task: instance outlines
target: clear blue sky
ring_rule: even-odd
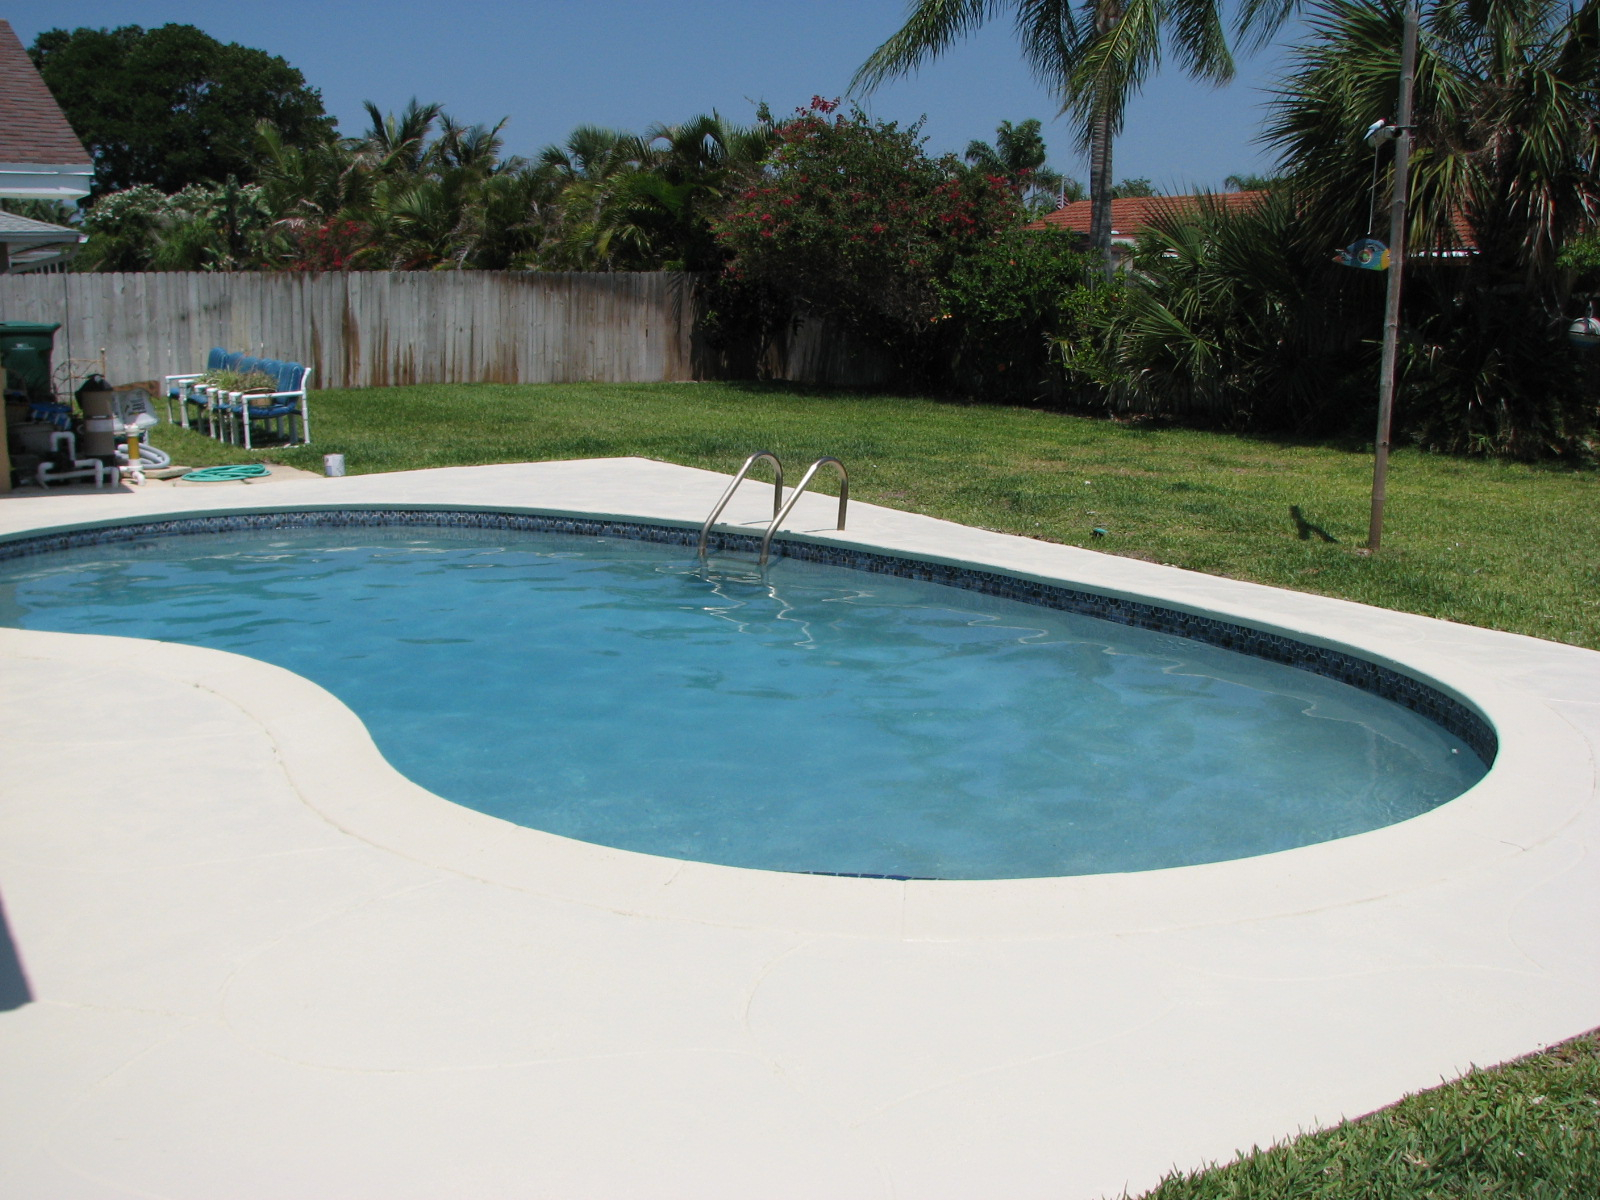
[[[764,98],[780,116],[817,95],[838,96],[871,51],[901,25],[906,9],[903,0],[465,0],[454,5],[405,0],[372,5],[325,0],[14,0],[0,8],[26,46],[44,29],[191,23],[213,36],[278,54],[300,69],[347,134],[366,126],[362,100],[396,111],[412,96],[441,103],[457,119],[471,124],[507,118],[507,152],[530,155],[583,122],[641,131],[653,122],[675,122],[712,108],[741,123],[753,120],[754,102]],[[1280,49],[1242,60],[1239,79],[1222,90],[1191,84],[1173,67],[1163,70],[1130,110],[1126,132],[1116,145],[1115,177],[1148,177],[1163,191],[1220,185],[1228,174],[1265,171],[1271,160],[1254,140],[1262,118],[1263,91],[1285,67]],[[986,27],[913,79],[882,87],[865,105],[876,116],[905,123],[927,114],[928,149],[960,152],[973,137],[991,140],[999,120],[1043,119],[1052,167],[1083,180],[1088,174],[1067,123],[1054,119],[1054,104],[1023,68],[1008,21]]]

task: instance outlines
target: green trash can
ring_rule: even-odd
[[[53,340],[59,324],[0,322],[0,362],[15,379],[19,379],[30,401],[46,401],[54,398],[51,379]]]

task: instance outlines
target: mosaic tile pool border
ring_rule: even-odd
[[[1346,651],[1312,645],[1282,635],[1163,606],[980,569],[810,542],[782,540],[773,542],[772,553],[777,556],[945,585],[1184,637],[1328,677],[1399,704],[1433,721],[1467,745],[1487,766],[1493,763],[1499,745],[1492,727],[1480,715],[1428,683]],[[248,512],[111,525],[0,541],[0,560],[152,537],[305,527],[459,527],[621,538],[694,547],[699,536],[696,528],[589,518],[482,510],[447,510],[386,508]],[[720,552],[758,554],[760,538],[752,535],[712,533],[707,548]]]

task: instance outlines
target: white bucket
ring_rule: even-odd
[[[325,477],[342,477],[346,474],[344,454],[327,454],[323,456],[324,468]]]

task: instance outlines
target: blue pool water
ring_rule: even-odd
[[[478,529],[278,529],[136,540],[0,562],[0,621],[29,628],[167,639],[230,650],[284,666],[326,687],[357,712],[393,766],[440,796],[520,824],[588,841],[675,857],[766,869],[946,878],[1009,878],[1152,869],[1250,856],[1366,831],[1426,812],[1471,787],[1486,767],[1457,737],[1403,707],[1329,678],[1172,636],[949,587],[781,559],[763,577],[739,560],[696,561],[684,548],[625,540]]]

